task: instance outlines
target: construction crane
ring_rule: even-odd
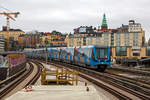
[[[6,41],[6,50],[9,51],[9,19],[11,19],[15,21],[17,21],[15,19],[16,17],[17,19],[18,14],[21,14],[18,12],[11,12],[13,13],[2,12],[4,13],[0,13],[0,15],[5,15],[6,16],[7,24],[6,26],[7,28]],[[11,15],[14,15],[15,18],[12,17]]]

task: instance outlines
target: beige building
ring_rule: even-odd
[[[125,33],[121,32],[113,33],[109,32],[105,33],[98,33],[102,35],[100,36],[98,36],[94,34],[90,35],[86,34],[78,34],[68,35],[67,44],[68,47],[72,46],[76,46],[91,45],[98,45],[113,46],[143,46],[144,44],[145,38],[144,36],[145,34],[143,30],[141,33]]]
[[[15,41],[16,39],[18,42],[19,37],[21,34],[25,34],[25,32],[21,30],[17,29],[10,29],[8,33],[7,32],[7,31],[3,29],[4,30],[0,31],[0,36],[5,37],[3,38],[7,38],[7,33],[9,37],[13,37]]]
[[[101,33],[97,34],[77,34],[69,35],[66,37],[67,45],[68,47],[73,46],[78,46],[93,45],[101,45],[99,44],[103,45],[103,42],[100,40],[102,40]]]
[[[89,34],[91,33],[85,34],[87,33],[83,34],[80,33],[76,34],[71,34],[66,37],[67,39],[66,38],[67,42],[67,45],[68,47],[73,46],[77,46],[90,45],[94,45],[111,46],[144,46],[145,40],[145,33],[143,29],[141,28],[141,24],[137,23],[136,23],[132,20],[130,20],[129,23],[129,25],[122,25],[120,28],[116,29],[108,29],[107,31],[103,32],[104,31],[99,31],[95,33]]]

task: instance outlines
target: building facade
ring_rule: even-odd
[[[7,36],[11,37],[11,38],[15,38],[13,39],[18,41],[18,39],[21,34],[25,34],[25,32],[19,29],[9,29],[8,35],[7,35],[7,31],[5,27],[4,26],[1,32],[0,30],[0,36],[5,37],[3,38],[7,38]]]
[[[20,47],[25,48],[42,48],[47,46],[50,47],[56,47],[67,46],[66,41],[65,43],[65,39],[66,35],[62,35],[61,33],[54,31],[56,32],[50,32],[52,33],[48,32],[43,33],[45,32],[40,32],[32,34],[32,33],[23,34],[19,36],[19,43]]]
[[[68,47],[77,46],[93,45],[101,45],[99,44],[103,45],[104,43],[102,40],[102,34],[100,33],[96,33],[94,34],[72,34],[71,36],[71,34],[67,36],[66,37],[67,45]]]
[[[75,34],[71,34],[66,37],[68,47],[73,46],[93,45],[111,46],[144,46],[145,40],[145,33],[143,29],[142,28],[140,23],[135,23],[135,21],[133,20],[129,20],[129,24],[127,25],[123,25],[119,28],[115,29],[108,29],[107,23],[106,22],[106,18],[105,14],[104,14],[102,22],[101,29],[96,29],[91,27],[92,29],[93,30],[89,32],[91,33],[87,33],[87,29],[85,29],[90,27],[84,26],[80,27],[75,30]],[[83,30],[81,31],[76,31],[78,30]]]
[[[19,40],[19,43],[21,47],[23,44],[23,48],[35,48],[40,45],[41,41],[41,39],[40,34],[22,34],[24,35],[20,35],[19,38],[20,42]]]
[[[5,51],[5,47],[6,39],[4,37],[0,37],[0,52],[4,52]]]

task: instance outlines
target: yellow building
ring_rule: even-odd
[[[60,36],[52,34],[45,34],[47,35],[42,35],[40,36],[42,41],[41,42],[42,45],[45,45],[45,40],[47,39],[50,44],[54,39],[59,39],[60,37]]]
[[[51,46],[57,46],[55,47],[60,46],[66,46],[65,37],[64,39],[65,36],[61,34],[56,34],[50,33],[52,34],[44,34],[40,36],[41,40],[42,40],[40,44],[41,46],[45,46],[45,42],[48,41],[50,47]]]
[[[137,59],[149,58],[150,56],[150,46],[144,46],[140,47],[134,46],[117,46],[115,47],[111,47],[111,58],[117,59],[119,61],[120,59],[120,61],[124,59],[134,59],[135,62]]]
[[[45,41],[46,39],[50,40],[51,39],[47,36],[45,35],[41,35],[43,36],[40,36],[41,40],[40,44],[43,46],[45,46]]]
[[[20,36],[19,35],[18,40],[19,45],[24,45],[24,36]]]
[[[71,34],[66,37],[67,39],[66,38],[67,45],[68,47],[73,46],[78,46],[93,45],[104,45],[102,41],[101,42],[102,39],[101,34],[97,33],[99,34],[72,34],[71,36]]]
[[[16,39],[18,42],[19,37],[21,34],[25,34],[25,32],[21,30],[17,29],[10,29],[8,33],[9,38],[10,37],[13,37],[15,41]],[[6,30],[2,30],[1,32],[0,30],[0,36],[7,38],[7,31]]]

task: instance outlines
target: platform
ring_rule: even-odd
[[[74,84],[78,85],[78,72],[74,70],[63,68],[59,68],[52,65],[49,65],[43,64],[45,68],[42,69],[41,76],[41,84],[44,85],[49,85],[49,83],[56,83],[57,85],[61,84],[65,84],[68,85],[66,84],[74,85]]]
[[[21,89],[23,90],[19,91],[13,95],[6,99],[7,100],[69,100],[67,99],[72,100],[102,100],[99,95],[95,88],[91,85],[87,86],[43,86],[39,85],[41,86],[34,86],[32,87],[32,91],[30,91],[26,92],[26,89]]]

